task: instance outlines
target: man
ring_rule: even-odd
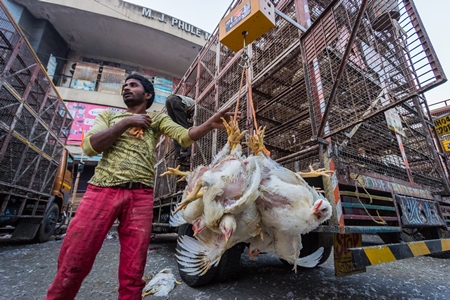
[[[195,100],[189,97],[177,94],[169,96],[166,100],[166,105],[167,113],[171,118],[175,122],[181,125],[186,128],[188,128],[192,125],[190,121],[194,113],[195,109]],[[191,154],[190,147],[182,147],[178,142],[174,140],[175,158],[180,161],[180,162],[189,158]]]
[[[154,150],[159,137],[164,134],[177,141],[185,148],[215,128],[223,128],[221,118],[232,114],[226,110],[217,113],[201,125],[187,129],[175,123],[167,115],[154,113],[150,117],[146,111],[153,102],[155,96],[153,85],[141,75],[134,74],[127,77],[122,92],[123,99],[127,107],[126,112],[103,111],[97,117],[92,128],[87,134],[82,145],[84,153],[91,156],[103,153],[102,157],[89,184],[85,194],[68,229],[60,251],[56,276],[48,291],[46,299],[74,299],[84,278],[88,275],[105,237],[115,220],[119,220],[118,230],[120,245],[119,280],[119,299],[141,299],[141,293],[145,283],[142,279],[146,262],[148,248],[150,241],[153,212]],[[141,139],[128,132],[135,128],[142,128],[144,133]]]

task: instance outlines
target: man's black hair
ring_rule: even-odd
[[[133,75],[129,75],[125,80],[125,82],[130,79],[135,79],[139,81],[143,85],[145,92],[151,93],[153,95],[152,96],[148,101],[146,108],[147,110],[153,103],[155,98],[155,94],[153,85],[148,79],[141,75],[137,74],[131,74]]]

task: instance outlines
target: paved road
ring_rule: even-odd
[[[324,264],[317,268],[299,272],[295,274],[284,266],[277,258],[267,255],[262,255],[256,260],[250,261],[244,251],[236,280],[224,283],[219,283],[197,288],[191,288],[185,284],[177,285],[167,299],[300,299],[447,299],[450,294],[450,260],[446,260],[427,257],[420,257],[367,268],[367,272],[347,277],[335,277],[332,257]],[[43,299],[47,288],[54,276],[58,252],[61,245],[61,240],[55,240],[42,244],[20,245],[10,245],[0,242],[0,300],[18,300]],[[119,241],[112,234],[105,241],[91,273],[86,279],[76,299],[96,300],[101,299],[117,299],[117,271],[119,252]],[[175,244],[173,240],[161,240],[152,243],[149,249],[146,274],[153,274],[169,266],[179,280],[174,254]],[[144,299],[166,299],[159,297],[149,296]]]

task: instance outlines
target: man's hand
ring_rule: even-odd
[[[204,123],[190,129],[189,134],[190,138],[195,141],[201,138],[214,129],[224,129],[225,127],[221,118],[225,118],[226,120],[230,120],[230,116],[234,116],[234,112],[230,112],[231,107],[229,107],[216,113]],[[237,118],[240,118],[241,112],[237,112]]]
[[[101,153],[113,144],[124,132],[130,128],[136,128],[136,130],[130,133],[136,136],[143,137],[143,132],[151,126],[152,120],[147,114],[137,114],[125,118],[119,122],[104,130],[94,134],[90,138],[90,142],[92,147],[97,153]]]
[[[149,128],[152,123],[152,120],[148,114],[137,114],[126,118],[123,120],[121,121],[126,123],[127,128],[132,127],[140,127],[144,129],[145,130]]]
[[[228,121],[229,119],[230,121],[230,117],[234,117],[234,112],[230,112],[231,108],[232,107],[229,107],[215,113],[208,121],[204,122],[206,123],[211,122],[210,126],[214,129],[224,129],[225,127],[223,123],[222,118],[223,118]],[[237,112],[237,120],[239,120],[241,115],[241,112]]]
[[[136,137],[137,138],[142,140],[144,137],[144,131],[151,125],[152,121],[148,114],[143,114],[145,115],[134,115],[125,119],[126,120],[128,119],[129,123],[130,121],[133,127],[132,128],[128,130],[128,133]]]

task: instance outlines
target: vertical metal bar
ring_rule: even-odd
[[[412,100],[416,109],[420,123],[427,133],[425,137],[427,142],[428,148],[432,155],[438,173],[441,177],[444,188],[447,193],[450,193],[450,185],[443,166],[436,149],[433,140],[431,139],[429,127],[425,119],[422,107],[419,102],[417,95]],[[417,33],[421,32],[424,28],[422,23],[421,23],[416,9],[411,1],[407,0],[405,2],[406,10]],[[422,38],[420,34],[418,34],[420,40],[426,52],[430,62],[435,62],[437,63],[433,66],[438,69],[445,78],[445,76],[433,50],[431,46],[427,43],[427,39]],[[411,86],[414,81],[412,77],[414,76],[418,84],[420,83],[415,71],[413,70],[405,72],[405,76],[409,78],[410,88],[416,90],[416,86]],[[408,60],[412,66],[412,64],[409,52],[405,50],[405,55]],[[399,59],[405,61],[405,60],[405,56],[399,56]],[[403,50],[400,46],[399,52],[403,52]],[[440,74],[434,75],[438,78]],[[404,65],[408,64],[404,61]],[[422,32],[426,35],[425,31]]]
[[[362,0],[362,2],[356,19],[353,28],[346,48],[335,80],[328,100],[318,132],[318,136],[322,137],[324,133],[326,123],[333,103],[336,95],[338,86],[339,86],[340,80],[343,74],[353,45],[364,13],[365,12],[368,0]]]
[[[7,148],[11,139],[12,132],[13,132],[18,119],[20,117],[22,109],[23,109],[23,99],[17,99],[21,102],[20,103],[15,114],[14,120],[12,122],[8,133],[4,139],[0,151],[0,161],[2,160],[5,154]],[[21,36],[15,45],[14,44],[14,49],[11,54],[8,61],[5,66],[3,73],[0,79],[3,85],[5,81],[4,77],[10,69],[14,61],[17,57],[21,47],[24,42],[24,40]]]
[[[324,104],[324,94],[317,88],[321,85],[320,80],[321,76],[319,67],[309,71],[306,55],[306,51],[302,42],[300,46],[302,58],[302,62],[305,76],[305,82],[309,104],[309,110],[311,121],[312,134],[317,137],[317,128],[316,124],[320,121],[316,119],[313,107],[319,102]],[[329,221],[330,225],[338,226],[341,233],[345,233],[345,227],[342,208],[338,182],[336,174],[333,174],[332,178],[323,178],[323,183],[326,196],[333,208],[333,213],[331,218]],[[334,159],[331,155],[330,147],[324,147],[321,143],[318,155],[322,165],[323,165],[328,169],[334,171],[336,170]],[[305,9],[296,10],[297,19],[307,24],[310,23],[309,15],[305,15],[307,10],[307,0],[296,0],[296,5],[303,5]],[[318,82],[313,86],[316,88],[316,94],[318,99],[314,99],[312,79]],[[317,56],[312,61],[313,65],[317,63]],[[331,145],[331,138],[328,138],[329,145]]]
[[[410,183],[414,183],[414,180],[412,174],[406,154],[401,136],[396,132],[395,133],[395,134],[399,148],[405,168],[408,178]]]
[[[10,69],[20,50],[20,49],[25,41],[24,40],[21,36],[14,46],[14,48],[9,58],[8,62],[7,62],[3,71],[2,77],[4,78],[7,77],[7,71],[8,73]]]
[[[311,23],[309,11],[308,0],[295,0],[295,7],[297,20],[298,24],[299,24],[306,29],[310,27]]]
[[[435,51],[431,43],[428,43],[429,39],[428,35],[422,22],[420,19],[418,12],[412,0],[403,0],[405,7],[407,12],[412,11],[414,16],[413,18],[410,13],[408,13],[410,17],[415,30],[416,30],[419,39],[427,56],[429,62],[432,67],[433,72],[437,79],[443,78],[444,82],[447,80],[443,69],[438,59]],[[438,73],[435,72],[436,68],[438,71]]]

